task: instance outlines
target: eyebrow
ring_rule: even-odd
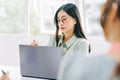
[[[62,18],[66,17],[66,15],[64,15],[60,18]],[[59,17],[56,18],[59,19]]]

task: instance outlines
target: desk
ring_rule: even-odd
[[[4,72],[9,71],[9,75],[11,79],[12,80],[49,80],[47,79],[41,79],[31,78],[25,77],[23,78],[20,73],[20,68],[19,67],[7,66],[0,66],[0,69],[6,71]],[[0,75],[1,77],[2,73],[0,70]]]

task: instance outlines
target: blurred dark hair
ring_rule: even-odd
[[[56,26],[56,46],[58,46],[59,39],[58,35],[59,31],[58,20],[57,19],[59,11],[63,10],[69,15],[73,18],[77,20],[75,21],[78,23],[75,24],[74,33],[76,37],[81,38],[87,39],[84,33],[82,28],[81,24],[80,20],[81,22],[80,18],[81,20],[80,16],[79,11],[76,5],[71,3],[69,3],[62,5],[56,12],[56,13],[54,17],[54,22]],[[90,49],[89,47],[89,51],[90,53]]]

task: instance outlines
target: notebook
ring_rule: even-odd
[[[57,79],[57,75],[59,68],[60,62],[62,58],[61,48],[59,47],[42,46],[37,46],[25,45],[19,45],[20,61],[20,67],[21,75],[24,77],[34,78],[47,79]]]

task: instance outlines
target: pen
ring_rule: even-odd
[[[2,72],[5,76],[6,74],[4,70],[3,69]]]

